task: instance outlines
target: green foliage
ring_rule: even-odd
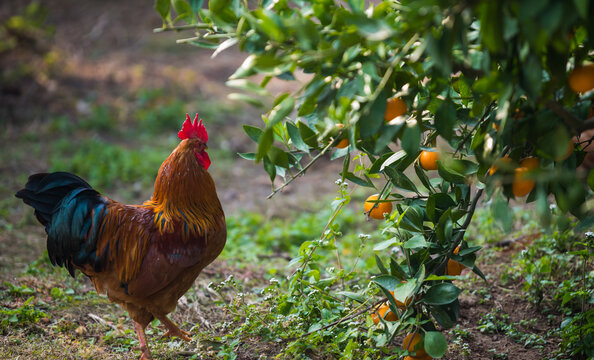
[[[3,306],[0,307],[0,314],[2,319],[0,321],[0,327],[4,329],[13,326],[24,326],[36,323],[42,318],[49,317],[46,313],[38,309],[33,305],[34,301],[34,296],[30,296],[22,305],[14,309],[10,309]]]
[[[226,84],[243,92],[232,97],[268,107],[261,127],[245,126],[246,133],[258,145],[254,152],[241,155],[262,165],[272,181],[282,176],[286,185],[326,154],[344,161],[340,180],[376,189],[381,200],[394,202],[394,211],[386,218],[383,241],[375,246],[380,275],[369,274],[400,319],[387,325],[381,337],[373,337],[378,346],[386,345],[395,335],[414,329],[430,336],[426,349],[439,358],[443,345],[435,334],[435,323],[450,329],[459,317],[458,288],[451,282],[458,277],[445,274],[448,261],[457,261],[484,279],[475,262],[480,247],[469,244],[464,236],[483,191],[491,201],[494,216],[505,232],[511,230],[513,217],[508,203],[517,191],[516,169],[523,157],[538,156],[539,167],[528,172],[527,179],[536,181],[526,201],[535,201],[536,215],[545,224],[552,222],[548,195],[553,195],[560,213],[571,213],[588,225],[586,201],[592,194],[575,172],[584,155],[579,147],[564,158],[572,135],[593,126],[583,121],[592,103],[592,92],[578,95],[566,85],[570,69],[592,60],[593,28],[588,3],[553,0],[530,2],[484,0],[454,5],[436,0],[368,3],[360,1],[326,1],[264,2],[252,7],[238,1],[212,0],[206,9],[160,1],[155,6],[163,19],[165,28],[180,30],[194,29],[197,36],[179,41],[216,50],[213,56],[235,44],[249,55]],[[304,241],[291,265],[298,265],[288,290],[291,296],[307,296],[305,289],[325,280],[335,284],[337,276],[323,277],[324,257],[318,250],[332,250],[339,233],[335,219],[351,197],[344,192],[332,203],[333,213],[319,240]],[[310,75],[296,92],[277,95],[270,101],[267,86],[273,78],[291,81],[299,71]],[[423,171],[417,160],[421,151],[434,149],[439,143],[440,153],[436,174]],[[386,112],[388,100],[399,97],[407,106],[407,113],[398,117]],[[535,267],[540,274],[550,273],[550,261],[543,257]],[[490,172],[489,167],[506,155],[510,163]],[[349,139],[349,147],[342,149],[333,148],[341,138]],[[403,302],[409,297],[414,300],[399,312],[396,301]],[[175,26],[180,19],[188,25]]]

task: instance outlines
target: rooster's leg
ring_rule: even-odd
[[[191,341],[190,334],[191,336],[191,334],[183,330],[182,330],[175,324],[165,315],[161,316],[156,316],[166,328],[168,331],[162,336],[164,337],[175,336],[180,338],[186,341]]]
[[[140,347],[142,354],[140,358],[140,360],[148,360],[152,359],[152,357],[149,349],[147,343],[146,335],[144,329],[146,327],[144,327],[140,324],[138,322],[134,321],[134,327],[137,333],[138,339],[139,339]]]

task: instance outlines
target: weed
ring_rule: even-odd
[[[23,304],[23,305],[15,309],[9,309],[4,307],[0,307],[0,315],[2,315],[2,319],[0,322],[1,327],[4,329],[15,326],[24,326],[36,323],[42,318],[47,318],[48,316],[46,313],[36,308],[32,304],[34,301],[34,297],[30,296]]]

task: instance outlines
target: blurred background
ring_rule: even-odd
[[[333,196],[336,187],[334,183],[341,165],[323,161],[315,166],[307,177],[297,180],[281,194],[266,200],[271,188],[269,177],[260,167],[239,157],[237,153],[254,151],[256,145],[244,134],[241,124],[261,124],[260,109],[226,99],[229,89],[223,84],[246,57],[233,49],[225,51],[212,60],[212,50],[176,44],[175,40],[185,35],[172,32],[152,33],[163,24],[151,3],[144,1],[78,1],[61,0],[40,2],[4,1],[0,6],[0,179],[0,228],[14,230],[14,226],[28,225],[29,209],[12,196],[33,172],[66,171],[76,173],[108,197],[128,203],[139,203],[151,197],[154,178],[160,165],[178,143],[177,133],[187,113],[201,115],[209,133],[209,151],[213,164],[209,170],[216,182],[218,192],[227,215],[253,211],[265,218],[284,217],[292,211],[315,211],[320,196]],[[0,235],[0,270],[13,267],[14,254],[4,240],[8,235],[4,231]],[[40,228],[31,222],[34,237],[41,241]],[[31,256],[37,257],[45,244],[40,244],[41,248],[29,251]],[[299,85],[283,82],[280,87],[295,87]]]

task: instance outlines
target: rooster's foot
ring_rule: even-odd
[[[163,336],[163,338],[168,337],[177,337],[189,342],[192,340],[190,336],[192,335],[190,333],[185,331],[178,328],[175,330],[171,330],[173,329],[168,330]]]
[[[173,336],[178,337],[188,342],[192,340],[190,336],[191,334],[181,329],[175,324],[166,316],[157,316],[157,317],[168,331],[162,337],[169,337]]]

